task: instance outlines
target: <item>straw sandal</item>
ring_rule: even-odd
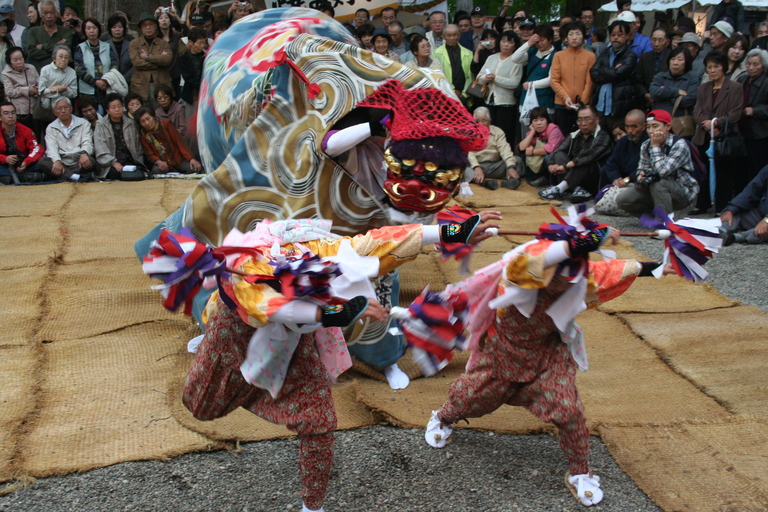
[[[600,480],[599,476],[590,474],[584,474],[573,476],[566,472],[564,481],[566,486],[576,499],[586,506],[594,505],[603,500],[603,492],[600,486]]]

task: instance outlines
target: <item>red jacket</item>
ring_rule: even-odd
[[[38,142],[32,130],[20,123],[16,124],[15,140],[17,148],[26,155],[24,162],[28,166],[40,160],[44,155],[44,149]],[[6,165],[6,160],[8,156],[7,138],[7,134],[1,125],[0,130],[2,130],[2,137],[0,137],[0,165]]]

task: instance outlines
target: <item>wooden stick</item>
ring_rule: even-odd
[[[538,232],[532,231],[501,230],[500,230],[498,232],[499,235],[515,235],[534,236],[538,234]],[[644,233],[646,232],[621,232],[621,236],[640,237],[650,237],[657,236],[660,235],[656,232]]]

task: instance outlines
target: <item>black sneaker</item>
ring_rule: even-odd
[[[528,182],[530,185],[537,188],[547,186],[549,182],[548,178],[544,176],[541,176]]]
[[[723,246],[726,247],[732,245],[735,241],[735,237],[734,233],[724,233],[723,238],[724,239]]]
[[[499,187],[498,181],[494,179],[488,179],[483,182],[483,186],[490,190],[497,190]]]
[[[509,179],[502,180],[501,183],[501,187],[511,190],[514,190],[518,188],[520,184],[520,180],[513,178],[507,178]]]

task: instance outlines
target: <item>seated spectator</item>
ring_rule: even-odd
[[[601,53],[590,70],[590,75],[595,86],[592,99],[592,103],[596,108],[604,124],[605,129],[609,129],[615,119],[623,119],[628,112],[640,104],[637,97],[636,71],[637,67],[637,56],[630,48],[628,44],[628,37],[630,33],[629,23],[617,20],[608,27],[611,41],[611,48]]]
[[[616,143],[622,138],[627,135],[625,128],[624,120],[620,121],[615,121],[612,127],[611,131],[611,135],[614,143]]]
[[[68,47],[59,45],[55,47],[53,52],[54,60],[51,64],[44,66],[40,74],[38,90],[41,98],[40,103],[42,108],[48,110],[52,110],[51,99],[58,96],[63,96],[74,100],[77,96],[77,77],[74,69],[68,66],[71,59],[71,52]]]
[[[56,23],[59,12],[59,2],[55,0],[41,0],[37,5],[42,21],[42,25],[30,28],[27,35],[27,42],[26,51],[29,62],[40,72],[44,66],[51,64],[54,53],[54,47],[59,46],[72,47],[73,35],[70,30]]]
[[[696,102],[700,78],[692,71],[693,57],[686,48],[680,46],[669,52],[667,57],[668,69],[654,76],[650,86],[649,92],[656,109],[664,110],[673,115],[674,106],[678,99],[681,98],[677,109],[673,116],[691,115]]]
[[[145,157],[152,174],[164,174],[175,172],[185,174],[201,172],[202,168],[201,164],[193,158],[192,152],[184,139],[169,120],[158,120],[153,112],[147,106],[138,110],[136,115],[142,128],[141,133],[141,143],[144,149]]]
[[[32,116],[36,99],[39,95],[37,85],[40,78],[34,66],[26,63],[22,49],[18,47],[13,47],[6,54],[6,61],[7,65],[2,72],[2,77],[6,98],[12,102],[17,111],[17,122],[21,123],[34,130]]]
[[[191,29],[188,36],[187,49],[188,51],[181,56],[180,63],[181,72],[184,79],[184,84],[181,97],[185,103],[185,113],[187,118],[191,117],[196,110],[203,70],[204,59],[208,41],[205,36],[204,32],[198,29]]]
[[[565,35],[565,42],[566,48],[562,51],[557,51],[554,56],[550,76],[551,86],[555,93],[555,122],[559,127],[563,134],[570,133],[576,123],[576,109],[581,101],[589,104],[593,85],[589,71],[597,60],[594,54],[583,48],[585,28],[581,22],[571,22],[563,27],[561,37]]]
[[[72,104],[68,98],[61,96],[52,100],[53,110],[57,119],[48,126],[46,130],[45,140],[46,146],[45,157],[40,160],[39,165],[41,170],[55,179],[71,179],[77,181],[81,176],[94,173],[98,175],[101,170],[93,155],[93,132],[90,123],[80,117],[74,116]]]
[[[651,42],[653,50],[638,56],[637,77],[637,86],[639,95],[644,98],[645,104],[649,106],[654,105],[653,99],[650,93],[650,87],[653,80],[656,75],[667,70],[668,61],[668,57],[670,50],[671,34],[662,28],[657,28],[652,34]]]
[[[106,96],[106,92],[109,85],[107,81],[102,79],[103,75],[111,69],[117,69],[119,59],[115,50],[106,42],[100,40],[101,32],[101,23],[94,18],[87,18],[83,23],[85,36],[87,40],[76,46],[74,53],[74,67],[79,80],[78,83],[81,96],[93,96],[98,104],[102,105]]]
[[[174,100],[173,94],[173,90],[169,87],[165,85],[161,85],[156,88],[155,93],[155,99],[159,106],[154,112],[158,120],[166,120],[170,121],[182,136],[186,136],[186,131],[187,125],[184,107]],[[136,121],[139,121],[138,114],[136,111],[134,117]]]
[[[722,229],[725,234],[724,246],[729,246],[735,242],[743,244],[750,244],[765,243],[768,239],[768,164],[750,182],[745,189],[729,202],[721,215]]]
[[[572,190],[572,202],[584,202],[588,200],[597,192],[599,181],[599,169],[610,154],[611,140],[607,132],[600,129],[600,119],[596,110],[591,105],[585,105],[580,107],[577,113],[577,123],[580,129],[565,136],[564,140],[550,156],[548,169],[551,175],[551,181],[553,185],[539,192],[540,197],[550,200],[562,198],[567,190]]]
[[[125,98],[125,103],[128,117],[133,120],[135,120],[134,117],[135,112],[140,108],[144,106],[144,101],[140,95],[136,93],[129,93]]]
[[[355,35],[360,44],[361,47],[369,51],[373,51],[372,39],[376,28],[371,23],[365,23],[361,25],[356,27]]]
[[[762,167],[768,163],[768,76],[766,72],[768,68],[768,52],[761,49],[752,49],[747,56],[747,73],[738,78],[738,82],[743,88],[744,105],[743,114],[739,122],[739,129],[744,138],[748,154],[749,170],[749,179],[755,177]]]
[[[524,139],[520,143],[518,148],[526,157],[526,178],[532,186],[539,187],[546,185],[549,181],[547,174],[548,164],[550,155],[560,144],[564,140],[564,136],[557,125],[551,122],[547,108],[541,106],[532,109],[530,114],[531,128]]]
[[[100,177],[108,179],[119,180],[124,166],[129,165],[141,166],[143,156],[137,123],[124,114],[123,98],[116,94],[110,94],[106,97],[107,113],[97,124],[94,134],[94,140],[95,156],[101,168]]]
[[[42,158],[44,150],[38,143],[33,131],[27,127],[17,122],[15,106],[9,102],[2,102],[0,106],[0,124],[2,124],[2,138],[0,138],[0,182],[4,185],[39,182],[44,180],[44,174],[38,169],[38,161]]]
[[[134,69],[130,84],[130,91],[139,94],[144,102],[154,98],[154,87],[163,84],[172,86],[170,67],[173,56],[169,44],[159,34],[159,25],[154,16],[148,13],[143,13],[139,25],[142,35],[129,43],[129,50]]]
[[[117,56],[117,70],[125,77],[126,82],[130,84],[133,71],[133,65],[130,57],[129,48],[129,44],[132,39],[127,35],[127,24],[124,17],[115,14],[110,17],[107,24],[108,30],[106,41]],[[101,39],[104,40],[104,34]]]
[[[400,62],[399,55],[393,51],[389,49],[392,43],[391,37],[385,32],[383,32],[383,29],[378,29],[374,35],[371,42],[374,48],[374,52],[396,62]]]
[[[626,135],[618,140],[609,158],[600,170],[600,181],[601,185],[611,184],[622,189],[634,181],[640,157],[640,151],[642,143],[649,139],[646,129],[646,115],[642,110],[636,109],[629,112],[625,117],[623,125]]]
[[[671,114],[662,110],[653,110],[647,116],[649,138],[641,146],[639,163],[635,180],[635,187],[628,187],[615,198],[617,206],[631,215],[639,217],[645,213],[651,213],[656,206],[660,206],[666,213],[680,212],[675,218],[682,218],[695,204],[700,187],[693,175],[694,169],[688,142],[681,138],[674,136],[671,132]]]
[[[443,72],[440,62],[432,56],[431,46],[428,40],[423,36],[417,34],[412,36],[410,44],[410,55],[406,54],[401,58],[401,62],[412,68],[432,68]]]
[[[78,99],[78,104],[80,111],[81,117],[90,123],[92,131],[95,130],[96,124],[103,117],[98,111],[99,106],[93,98],[87,97],[82,97]]]
[[[480,184],[491,190],[497,190],[500,183],[496,180],[501,180],[501,186],[511,190],[517,189],[520,184],[520,175],[517,169],[517,162],[503,131],[499,127],[491,125],[491,115],[489,109],[485,107],[477,107],[474,112],[474,118],[490,130],[490,135],[487,147],[483,151],[469,152],[468,157],[471,166],[464,171],[464,181]]]

